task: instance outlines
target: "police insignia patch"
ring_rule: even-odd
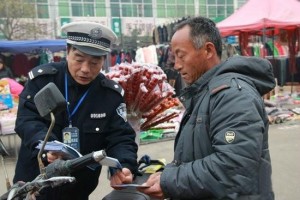
[[[101,28],[93,28],[90,32],[89,36],[94,39],[100,39],[102,36],[102,32]]]
[[[117,114],[124,119],[125,122],[127,122],[127,113],[126,104],[125,103],[121,103],[117,109],[116,110]]]
[[[227,131],[225,134],[225,139],[227,143],[232,143],[234,141],[235,137],[235,132],[231,131]]]

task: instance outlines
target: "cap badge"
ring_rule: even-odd
[[[235,132],[231,131],[227,131],[225,134],[225,139],[227,143],[232,143],[234,141],[235,137]]]
[[[93,28],[90,32],[89,37],[93,38],[94,39],[100,39],[102,36],[102,32],[101,28],[97,27],[98,28]]]

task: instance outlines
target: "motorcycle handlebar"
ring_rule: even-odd
[[[0,200],[13,199],[23,195],[34,190],[37,191],[42,188],[51,185],[55,186],[66,182],[70,182],[74,181],[74,177],[62,177],[67,176],[72,172],[76,170],[80,169],[91,164],[98,163],[106,157],[106,153],[103,149],[99,151],[93,152],[84,156],[70,160],[62,160],[58,159],[48,165],[45,169],[45,174],[41,174],[33,181],[22,184],[23,185],[16,184],[12,187],[10,191],[1,196],[0,195]]]
[[[52,163],[49,164],[45,169],[45,173],[47,178],[49,178],[57,176],[65,176],[76,170],[80,169],[90,164],[98,163],[107,156],[104,150],[100,150],[100,151],[93,152],[89,154],[85,155],[81,157],[70,160],[59,160],[61,159],[56,160]]]

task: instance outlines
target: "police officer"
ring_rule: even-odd
[[[137,170],[137,146],[135,142],[135,132],[128,123],[126,117],[126,107],[123,97],[123,90],[117,83],[107,79],[104,75],[100,73],[107,55],[110,51],[110,44],[116,42],[117,37],[111,30],[100,24],[92,22],[73,22],[63,26],[61,30],[67,34],[67,50],[66,61],[55,63],[51,63],[35,67],[29,74],[29,79],[24,89],[20,95],[15,131],[21,137],[21,146],[15,172],[14,182],[21,181],[31,181],[40,173],[37,160],[38,151],[36,147],[40,140],[43,140],[49,127],[50,122],[40,116],[34,103],[33,98],[38,91],[50,82],[55,83],[67,101],[67,109],[55,116],[56,122],[49,140],[56,140],[67,143],[77,149],[84,155],[94,151],[105,149],[108,156],[113,157],[118,159],[124,168],[115,172],[111,179],[111,185],[132,182],[133,175]],[[93,166],[71,173],[76,179],[76,184],[68,184],[42,192],[41,193],[40,199],[81,199],[79,200],[87,199],[96,187],[101,170],[101,166]],[[53,152],[45,152],[45,161],[51,163],[56,159],[61,158],[61,155]],[[71,135],[71,139],[63,136],[65,135]]]

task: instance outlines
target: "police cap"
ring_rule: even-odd
[[[117,41],[117,37],[113,31],[107,27],[99,23],[93,22],[83,21],[78,22],[73,22],[63,25],[61,29],[67,36],[67,43],[72,45],[80,51],[89,55],[96,56],[100,56],[105,55],[111,51],[110,46]]]

